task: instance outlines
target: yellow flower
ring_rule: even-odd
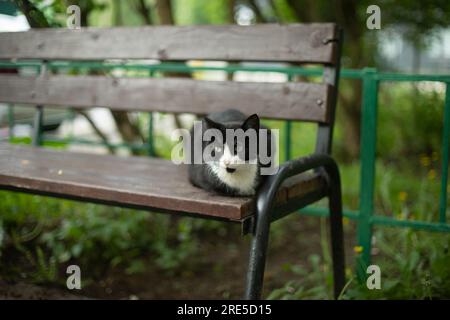
[[[408,197],[408,193],[404,191],[400,191],[402,192],[399,192],[398,197],[399,201],[404,202],[406,201]]]
[[[343,225],[348,225],[350,220],[348,219],[350,218],[344,217],[343,218]]]
[[[425,167],[428,167],[431,163],[431,158],[426,155],[422,155],[420,158],[420,160],[421,164]]]
[[[361,246],[355,246],[354,248],[354,252],[358,254],[362,253],[363,249],[363,247]]]
[[[428,174],[428,178],[429,180],[433,180],[436,176],[436,171],[434,169],[430,169],[432,170],[429,170]]]

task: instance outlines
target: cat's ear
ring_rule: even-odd
[[[217,129],[221,130],[223,126],[220,124],[212,120],[207,117],[204,118],[204,123],[206,124],[206,128],[204,129]]]
[[[244,122],[241,127],[245,131],[248,129],[253,129],[257,131],[259,130],[260,126],[260,120],[257,114],[252,114],[254,115],[249,116]]]

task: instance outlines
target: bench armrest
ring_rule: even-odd
[[[308,156],[288,161],[282,164],[279,168],[277,173],[268,177],[264,184],[261,187],[258,193],[257,202],[265,202],[264,199],[274,199],[275,196],[282,183],[288,178],[302,173],[312,169],[323,168],[330,183],[340,183],[339,171],[336,162],[332,157],[326,154],[313,154]]]
[[[330,156],[326,154],[313,154],[308,156],[288,161],[281,165],[277,173],[268,177],[264,183],[260,188],[257,195],[257,203],[258,214],[269,216],[264,212],[269,212],[274,201],[276,195],[282,183],[288,178],[305,172],[312,169],[319,168],[323,168],[327,176],[328,184],[332,184],[335,190],[339,190],[340,194],[340,179],[338,167],[334,159]],[[260,219],[265,219],[262,217],[257,217]]]

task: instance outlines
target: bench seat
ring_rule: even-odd
[[[59,197],[78,200],[88,200],[95,202],[163,212],[168,211],[213,217],[229,220],[241,220],[255,213],[254,199],[247,197],[228,197],[217,195],[195,187],[190,184],[187,177],[187,169],[185,165],[176,165],[167,160],[145,157],[127,157],[69,152],[60,150],[14,145],[0,142],[0,188]],[[287,180],[277,194],[277,204],[281,204],[293,198],[301,197],[313,191],[324,187],[325,181],[320,176],[312,174],[303,174]]]

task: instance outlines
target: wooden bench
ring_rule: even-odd
[[[253,233],[245,297],[251,299],[260,298],[261,294],[269,232],[271,222],[325,197],[329,197],[334,274],[335,296],[339,296],[344,284],[344,261],[340,183],[337,165],[330,156],[339,71],[341,34],[335,24],[294,24],[290,25],[163,27],[124,28],[71,30],[65,29],[44,29],[13,33],[0,33],[0,59],[11,60],[37,59],[46,62],[54,60],[152,59],[178,61],[197,60],[244,61],[260,61],[320,64],[324,66],[323,83],[290,82],[286,83],[260,83],[221,81],[202,81],[178,78],[115,78],[103,76],[76,76],[51,74],[44,66],[38,76],[0,74],[0,102],[26,104],[36,107],[34,142],[42,124],[43,106],[54,106],[84,108],[105,107],[115,110],[205,114],[231,107],[239,109],[248,114],[255,113],[265,118],[308,121],[319,124],[316,151],[312,156],[284,162],[276,175],[270,176],[255,198],[219,196],[194,187],[188,182],[186,168],[158,158],[131,157],[123,158],[114,156],[76,153],[2,143],[0,147],[0,188],[4,189],[132,208],[218,219],[242,224],[244,233]]]

